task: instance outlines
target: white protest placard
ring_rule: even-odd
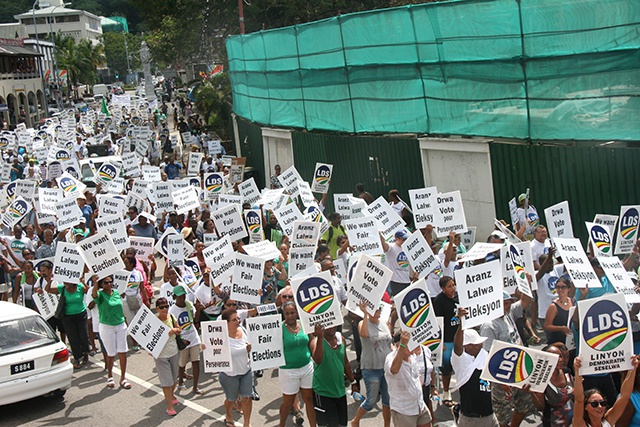
[[[458,293],[460,306],[466,308],[468,313],[462,322],[463,329],[467,329],[475,327],[504,315],[503,306],[503,293],[501,265],[497,262],[489,262],[466,268],[455,270],[455,280],[458,287]]]
[[[595,256],[613,256],[613,236],[611,230],[608,226],[589,222],[585,222],[588,232],[593,251]]]
[[[215,233],[203,233],[203,242],[206,248],[207,247],[211,245],[215,242],[219,240],[217,234]]]
[[[573,232],[569,208],[568,201],[563,201],[544,210],[545,216],[550,237],[573,238]]]
[[[316,222],[306,221],[295,221],[291,238],[291,247],[316,247],[320,234],[320,224]]]
[[[613,236],[614,231],[615,232],[619,216],[615,215],[603,214],[596,214],[594,217],[593,223],[607,226]]]
[[[349,243],[352,247],[354,253],[359,253],[371,255],[380,255],[384,252],[381,241],[376,220],[372,217],[368,216],[347,220],[343,220],[342,223],[346,229],[349,240]]]
[[[188,163],[187,176],[197,176],[200,171],[200,166],[203,157],[203,153],[195,152],[190,152],[189,155]]]
[[[628,304],[640,303],[640,295],[635,290],[634,284],[619,258],[615,257],[599,256],[597,258],[600,263],[601,267],[612,284],[618,293],[624,295]]]
[[[72,193],[83,193],[86,188],[86,185],[77,180],[70,175],[65,171],[63,174],[55,179],[58,184],[58,187],[63,190],[66,198]]]
[[[494,219],[494,226],[499,230],[506,235],[508,240],[512,243],[516,244],[522,242],[522,240],[516,236],[513,232],[500,221],[498,219]]]
[[[250,239],[250,243],[256,243],[264,240],[264,236],[262,222],[262,216],[261,211],[255,209],[249,209],[244,212],[244,217]]]
[[[84,270],[85,263],[76,246],[78,245],[64,242],[58,242],[56,246],[56,251],[53,263],[53,280],[60,282],[79,282]]]
[[[509,244],[506,251],[508,255],[509,259],[512,264],[517,286],[521,293],[533,298],[533,296],[528,280],[526,276],[526,269],[524,260],[520,253],[520,251],[514,244]]]
[[[130,236],[129,241],[130,246],[136,250],[136,259],[149,265],[151,261],[147,258],[153,253],[153,248],[156,241],[152,238],[134,236]]]
[[[244,173],[246,161],[246,157],[242,157],[238,158],[232,158],[228,176],[230,183],[233,184],[242,182],[244,179]]]
[[[2,217],[2,221],[7,227],[12,228],[16,224],[21,221],[31,209],[31,205],[25,200],[21,197],[16,197],[6,209]]]
[[[128,208],[135,207],[140,212],[147,211],[148,201],[138,196],[134,192],[129,192],[126,197],[125,204]]]
[[[174,338],[169,336],[169,332],[170,328],[166,325],[143,304],[130,323],[128,329],[128,333],[135,341],[155,358],[158,358],[167,341]]]
[[[160,168],[156,166],[146,165],[142,165],[142,177],[144,181],[151,182],[160,182],[162,181]]]
[[[567,271],[571,277],[576,288],[583,288],[587,286],[594,287],[602,287],[601,283],[594,271],[587,256],[584,251],[579,240],[571,238],[554,238],[552,240],[562,260]]]
[[[116,247],[117,251],[121,251],[127,249],[130,245],[126,227],[122,217],[118,215],[111,216],[99,217],[94,220],[98,231],[106,231],[110,236],[112,241]]]
[[[393,275],[392,271],[377,260],[367,255],[362,255],[358,261],[356,269],[349,283],[348,298],[354,305],[358,305],[362,302],[366,303],[366,309],[369,314],[373,316]]]
[[[131,152],[122,154],[121,158],[123,163],[123,167],[125,176],[132,177],[137,177],[141,175],[140,163],[136,154]]]
[[[220,140],[208,140],[208,151],[210,156],[215,157],[215,153],[216,154],[222,153],[222,145]]]
[[[309,185],[306,181],[298,181],[298,190],[300,199],[305,207],[306,207],[318,204],[313,194]]]
[[[313,267],[314,263],[315,247],[292,247],[289,252],[289,267],[288,274],[290,278]],[[334,265],[337,260],[334,260]]]
[[[462,234],[461,235],[461,244],[466,248],[470,248],[475,244],[476,238],[476,233],[477,227],[475,226],[468,226],[466,232]]]
[[[434,220],[433,225],[437,238],[448,236],[451,231],[461,234],[467,232],[467,225],[460,191],[453,191],[453,192],[437,194],[432,196],[431,202],[434,212]]]
[[[120,294],[124,294],[129,282],[129,280],[133,272],[126,270],[122,270],[118,271],[113,274],[113,280],[112,289]]]
[[[167,236],[167,259],[169,267],[183,267],[184,263],[183,252],[183,242],[184,240],[182,234],[171,234]]]
[[[173,200],[178,214],[182,213],[186,214],[190,211],[194,211],[200,208],[200,203],[199,196],[196,190],[193,187],[189,186],[173,192]]]
[[[205,200],[215,200],[222,192],[224,187],[223,180],[223,173],[213,172],[215,173],[206,173],[204,176],[204,182]]]
[[[283,347],[283,341],[281,315],[279,313],[265,316],[247,318],[246,322],[249,344],[251,344],[250,360],[252,369],[265,369],[283,366],[285,362]]]
[[[279,250],[276,246],[274,242],[267,240],[263,240],[259,242],[247,245],[244,245],[243,248],[246,254],[250,256],[264,260],[272,260],[278,258],[282,255]]]
[[[56,206],[61,199],[62,201],[62,190],[58,188],[38,188],[38,200],[40,204],[40,212],[49,214],[53,215],[57,214]]]
[[[631,358],[634,354],[633,347],[632,329],[625,298],[623,294],[608,294],[599,298],[583,300],[578,302],[579,321],[580,359],[582,360],[581,375],[586,375],[630,370],[632,366]]]
[[[211,213],[211,217],[220,236],[228,236],[232,242],[248,236],[241,214],[240,206],[234,203],[225,206]]]
[[[443,346],[443,330],[444,318],[436,316],[438,327],[437,331],[430,337],[427,340],[423,345],[429,348],[431,355],[431,361],[434,366],[442,366]]]
[[[348,194],[334,194],[334,203],[335,211],[341,215],[343,220],[347,220],[351,219],[351,208],[352,204],[350,199],[352,195]]]
[[[298,196],[298,181],[303,181],[303,180],[294,166],[292,165],[278,176],[278,179],[287,192],[294,198]]]
[[[379,229],[385,239],[389,239],[391,237],[398,231],[402,230],[406,224],[402,219],[382,196],[381,196],[365,208],[369,216],[373,216],[376,220]]]
[[[205,347],[202,353],[204,364],[204,370],[206,373],[227,372],[232,371],[233,367],[231,358],[229,340],[227,322],[224,320],[219,320],[215,321],[201,322],[202,337],[202,341]]]
[[[118,252],[109,235],[104,231],[100,231],[94,235],[83,240],[77,244],[78,249],[89,269],[91,274],[97,275],[99,280],[120,270],[124,269],[125,266]]]
[[[493,243],[477,242],[465,253],[460,257],[460,261],[473,261],[479,259],[485,258],[489,254],[498,251],[505,246],[503,243]]]
[[[294,300],[298,307],[298,311],[303,331],[307,334],[313,333],[316,324],[320,324],[325,328],[343,325],[343,320],[340,303],[333,286],[333,280],[329,270],[303,277],[296,276],[291,279],[291,285],[293,290]]]
[[[284,206],[273,211],[275,214],[279,224],[283,231],[285,235],[291,238],[295,221],[304,221],[304,217],[298,208],[293,202]]]
[[[56,208],[57,212],[56,215],[58,219],[57,222],[57,226],[59,230],[64,230],[72,227],[80,222],[84,219],[82,212],[78,206],[76,198],[72,197],[68,197],[57,203]]]
[[[511,295],[515,294],[518,284],[513,266],[513,263],[512,263],[508,253],[508,248],[509,247],[505,246],[500,249],[500,260],[502,268],[503,286],[503,290]]]
[[[119,195],[120,194],[124,191],[125,186],[125,182],[124,178],[122,178],[118,177],[111,181],[107,188],[106,189],[109,194]]]
[[[169,212],[174,210],[174,203],[172,193],[172,188],[170,182],[153,182],[152,186],[155,202],[155,214],[160,215],[165,212]]]
[[[260,197],[260,193],[253,177],[249,178],[251,179],[246,180],[240,184],[238,186],[239,191],[243,199],[243,201],[250,204],[250,206],[254,206],[255,202],[257,202]]]
[[[516,201],[516,198],[514,197],[508,203],[511,222],[511,224],[515,224],[518,223],[518,216],[517,212],[518,208],[518,205]]]
[[[34,292],[32,296],[34,302],[40,314],[46,320],[50,319],[55,313],[59,301],[59,297],[60,296],[45,292],[41,293]]]
[[[146,199],[150,195],[149,186],[150,182],[138,179],[134,181],[130,192],[142,199]]]
[[[125,198],[118,196],[119,197],[110,196],[99,194],[97,196],[99,215],[99,217],[114,216],[118,216],[122,217],[124,211],[125,205]]]
[[[333,165],[329,164],[320,163],[316,163],[314,174],[314,177],[311,188],[312,191],[317,193],[326,194],[328,191],[331,178]]]
[[[94,183],[101,184],[107,186],[116,178],[120,176],[120,167],[115,165],[108,162],[106,162],[99,166],[98,171],[95,171],[94,178]]]
[[[219,209],[228,205],[237,204],[240,208],[242,205],[243,201],[242,196],[238,195],[228,194],[219,194],[218,199],[218,207]]]
[[[420,279],[402,291],[394,297],[395,306],[397,307],[398,319],[401,329],[411,333],[411,338],[407,347],[411,350],[415,349],[418,345],[425,345],[433,337],[438,334],[438,326],[434,308],[432,306],[425,280]]]
[[[615,254],[627,254],[632,252],[637,238],[637,233],[640,222],[640,205],[635,205],[631,206],[621,206],[620,215],[620,221],[616,237]]]
[[[419,230],[411,234],[411,235],[402,245],[402,250],[406,255],[411,267],[418,275],[420,279],[424,278],[433,271],[438,268],[442,268],[439,258],[434,255],[426,240]]]
[[[494,340],[489,353],[488,361],[485,365],[480,378],[488,381],[522,389],[524,385],[529,385],[531,390],[542,394],[546,388],[558,362],[559,356],[555,354]]]
[[[233,271],[231,295],[232,299],[245,302],[252,304],[259,304],[261,299],[259,292],[262,288],[262,283],[264,266],[265,260],[253,257],[236,252],[236,259]]]
[[[28,201],[32,202],[34,198],[35,191],[36,185],[36,181],[28,180],[17,180],[16,183],[15,195],[23,198]]]
[[[178,234],[176,230],[171,227],[166,229],[155,245],[154,249],[161,254],[166,258],[168,255],[167,244],[168,246],[168,237],[171,235],[176,235]],[[195,250],[192,245],[185,241],[183,241],[184,258],[187,258],[191,256]]]
[[[329,229],[330,225],[328,221],[316,203],[315,205],[308,206],[303,213],[305,217],[310,221],[320,224],[320,234],[321,236]]]
[[[206,264],[211,270],[211,280],[216,284],[221,283],[225,279],[231,276],[234,270],[235,264],[235,253],[232,247],[231,241],[227,235],[222,237],[203,250],[203,254]]]
[[[414,223],[417,230],[425,227],[429,224],[433,224],[433,218],[434,212],[433,207],[431,204],[431,197],[437,193],[437,187],[428,187],[430,188],[415,189],[409,190],[409,199],[413,213]]]

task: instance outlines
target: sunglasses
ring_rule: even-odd
[[[602,400],[600,401],[595,401],[587,402],[591,407],[596,408],[599,406],[604,407],[606,407],[607,403],[606,401]]]
[[[293,299],[293,295],[282,295],[282,298],[285,299]]]
[[[555,289],[568,289],[568,286],[556,286]]]
[[[169,307],[169,305],[160,305],[162,306],[157,306],[157,309],[161,309],[160,310],[164,309],[168,309]]]
[[[101,283],[103,284],[113,284],[113,280],[106,280]]]

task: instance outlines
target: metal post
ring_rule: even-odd
[[[239,14],[239,18],[240,28],[241,34],[245,34],[244,16],[243,9],[243,0],[238,0]]]
[[[55,41],[53,29],[52,24],[53,17],[53,13],[56,8],[60,7],[60,5],[54,7],[50,13],[49,20],[51,42],[54,44],[53,51],[54,49],[53,56],[53,62],[54,70],[53,70],[55,85],[57,87],[56,96],[56,102],[57,108],[61,108],[62,104],[61,99],[61,95],[60,86],[58,78],[57,59],[57,51],[56,53],[57,47]],[[64,6],[71,3],[64,3],[63,6]]]
[[[128,48],[127,39],[127,35],[123,28],[124,41],[125,51],[127,66],[127,75],[128,77],[131,73],[131,69],[130,66]],[[125,84],[127,84],[127,79],[125,76]]]

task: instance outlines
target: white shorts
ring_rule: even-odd
[[[115,326],[100,324],[99,327],[99,334],[108,357],[114,357],[119,353],[127,353],[128,349],[127,342],[127,327],[125,323]]]
[[[279,368],[279,381],[281,392],[285,395],[296,395],[301,388],[306,389],[312,389],[313,375],[314,370],[313,366],[313,362],[309,362],[308,364],[300,368],[290,369],[285,369]]]

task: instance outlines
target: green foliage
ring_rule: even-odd
[[[75,87],[80,83],[92,85],[97,82],[96,68],[105,63],[104,48],[102,44],[94,44],[87,40],[80,40],[77,42],[71,37],[67,36],[63,37],[58,34],[54,37],[56,48],[56,56],[59,70],[67,70],[67,74],[68,88],[72,83]]]
[[[106,61],[109,68],[114,71],[123,76],[127,74],[127,65],[126,52],[124,42],[125,38],[125,34],[121,33],[109,32],[103,34],[102,39]],[[127,34],[126,36],[131,70],[135,70],[141,67],[139,55],[140,47],[142,40],[142,36],[131,34]]]
[[[205,123],[209,129],[215,131],[222,140],[230,140],[232,132],[230,119],[231,107],[231,92],[229,79],[226,73],[222,73],[204,81],[195,91],[195,105],[199,112],[201,112]]]

